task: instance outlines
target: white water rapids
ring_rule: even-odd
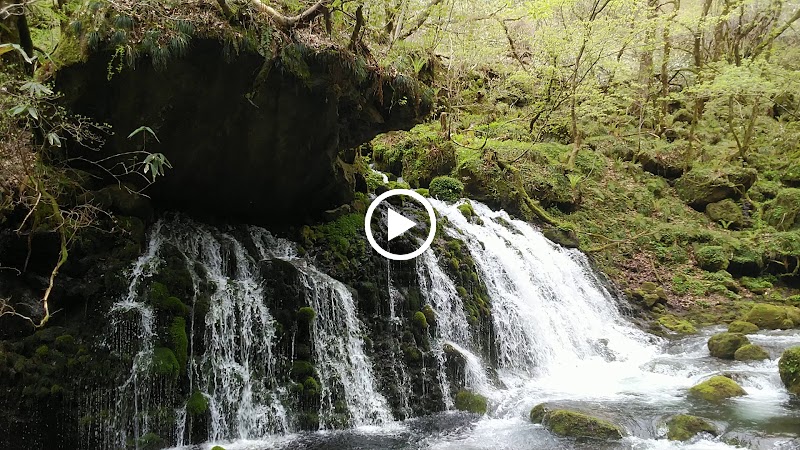
[[[424,303],[432,306],[438,320],[431,346],[440,361],[439,376],[443,391],[451,391],[443,368],[445,345],[465,355],[467,387],[489,398],[489,412],[481,419],[454,412],[393,423],[363,344],[364,329],[349,289],[296,255],[292,245],[252,226],[249,232],[263,258],[281,258],[297,266],[312,305],[320,313],[313,332],[323,397],[319,420],[324,424],[333,406],[330,387],[341,389],[355,429],[294,434],[290,412],[281,408],[282,390],[270,383],[274,332],[253,261],[233,236],[198,225],[187,230],[185,224],[155,233],[151,246],[171,241],[191,262],[202,265],[218,288],[207,320],[209,347],[194,375],[214,411],[211,438],[228,449],[304,448],[431,449],[679,449],[708,450],[744,448],[789,450],[800,448],[800,407],[783,388],[777,374],[777,359],[784,348],[800,344],[797,332],[761,332],[750,339],[770,351],[771,360],[749,363],[711,359],[705,344],[713,330],[705,330],[699,335],[673,340],[658,338],[638,329],[621,313],[619,304],[592,269],[585,254],[550,243],[536,228],[472,201],[478,220],[466,220],[457,207],[433,200],[437,212],[449,222],[444,231],[465,243],[489,295],[497,360],[496,372],[480,357],[458,291],[431,250],[417,258],[417,276]],[[626,429],[629,436],[616,443],[584,443],[556,437],[527,419],[530,408],[542,402],[561,404],[610,417]],[[749,394],[714,408],[687,398],[688,387],[719,373],[731,374]],[[664,419],[679,412],[707,417],[726,432],[722,437],[702,436],[687,444],[666,441]],[[140,309],[132,297],[120,303],[128,311]],[[152,261],[157,251],[151,248],[145,257]],[[134,276],[135,283],[148,272],[140,270]],[[143,353],[152,351],[152,344],[141,345]],[[226,332],[241,337],[226,341]]]

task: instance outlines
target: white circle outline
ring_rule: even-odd
[[[371,246],[380,254],[386,258],[397,261],[403,261],[412,259],[420,255],[429,248],[435,238],[436,230],[436,219],[435,212],[431,204],[421,195],[414,191],[406,189],[393,189],[379,195],[370,205],[367,210],[365,217],[365,228],[366,236]],[[427,238],[419,248],[413,252],[405,254],[395,254],[387,251],[377,244],[371,230],[371,222],[372,216],[377,206],[389,197],[397,196],[404,195],[411,197],[423,205],[429,215],[430,223],[430,228]]]

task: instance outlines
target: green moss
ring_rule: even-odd
[[[705,211],[710,219],[721,224],[726,228],[733,227],[737,228],[742,226],[744,223],[744,216],[742,212],[742,209],[737,203],[730,199],[726,199],[719,202],[712,203],[707,206]]]
[[[689,321],[680,319],[673,315],[665,315],[658,318],[658,323],[670,330],[682,334],[694,334],[698,331],[696,329]]]
[[[212,450],[226,450],[221,446],[215,446],[210,449]]]
[[[553,433],[562,436],[568,437],[598,439],[618,439],[624,436],[623,430],[618,426],[606,420],[595,417],[582,413],[574,411],[560,409],[547,412],[543,420],[543,424]]]
[[[762,295],[768,291],[768,290],[773,288],[773,284],[768,280],[760,278],[753,278],[744,276],[740,280],[740,284],[747,289],[755,294]]]
[[[542,404],[537,405],[530,410],[529,417],[530,421],[537,424],[542,423],[547,413],[549,412],[546,404],[542,403]]]
[[[411,187],[420,188],[428,187],[434,178],[438,176],[448,175],[456,166],[456,153],[453,144],[449,141],[437,136],[437,138],[427,146],[416,146],[409,149],[404,152],[403,163],[403,178]]]
[[[704,246],[697,249],[695,255],[698,266],[704,270],[714,272],[727,269],[729,264],[729,260],[726,250],[721,246]]]
[[[681,414],[671,417],[667,422],[668,431],[667,436],[669,440],[686,441],[692,438],[699,433],[704,432],[716,436],[718,432],[715,426],[705,419],[696,416]]]
[[[305,378],[303,382],[304,394],[308,396],[316,396],[320,391],[320,385],[318,381],[313,377],[310,376]]]
[[[35,356],[36,356],[40,358],[44,358],[48,356],[50,352],[49,347],[46,345],[42,345],[38,347],[37,347],[35,351]]]
[[[143,450],[155,450],[160,449],[164,447],[164,441],[157,433],[149,432],[144,435],[138,438],[136,447]]]
[[[430,196],[429,191],[427,188],[418,188],[420,189],[415,189],[415,193],[416,192],[426,198]]]
[[[757,332],[760,328],[758,326],[752,323],[745,321],[738,320],[729,324],[728,332],[733,333],[749,334]]]
[[[467,201],[462,204],[458,206],[458,209],[465,218],[470,219],[474,217],[475,213],[471,203]]]
[[[313,308],[306,306],[307,307],[302,307],[298,309],[296,316],[298,321],[302,323],[309,324],[315,320],[316,316],[316,312]]]
[[[795,325],[789,316],[789,312],[786,307],[761,303],[753,306],[751,310],[745,315],[744,320],[754,324],[763,329],[786,329],[791,328]]]
[[[314,227],[314,243],[320,248],[325,249],[328,259],[345,263],[349,263],[363,256],[365,251],[364,240],[359,238],[360,235],[363,231],[364,219],[364,215],[360,213],[353,213],[344,215],[331,222]]]
[[[177,378],[180,372],[181,367],[173,351],[168,348],[162,347],[156,347],[153,352],[151,369],[153,374],[160,376],[172,378]]]
[[[764,219],[771,225],[781,231],[786,231],[796,227],[794,226],[800,223],[800,189],[792,188],[788,188],[779,190],[774,200],[768,203],[764,211]]]
[[[466,390],[460,390],[455,397],[455,407],[459,410],[484,415],[487,410],[487,399],[484,397]]]
[[[425,315],[422,311],[418,311],[413,314],[412,321],[413,325],[417,328],[423,330],[427,329],[429,326]]]
[[[710,379],[696,385],[689,390],[690,395],[712,402],[717,402],[728,398],[746,395],[746,393],[736,382],[729,378],[724,376],[715,376]]]
[[[781,379],[788,391],[796,395],[800,395],[800,346],[785,350],[779,361],[779,371]]]
[[[459,180],[446,176],[439,176],[432,180],[429,187],[429,191],[431,196],[440,200],[451,202],[458,200],[462,196],[464,189],[464,185]]]
[[[195,389],[187,401],[186,408],[187,412],[191,415],[196,417],[201,415],[207,412],[209,406],[208,399],[197,389]]]
[[[722,333],[718,333],[710,338],[707,345],[712,356],[724,359],[734,359],[735,352],[741,347],[750,344],[750,343],[747,337],[740,333],[735,333],[726,332]]]
[[[752,344],[748,344],[743,346],[736,350],[734,356],[734,360],[741,361],[762,360],[769,359],[769,354],[761,347],[757,345]]]
[[[152,303],[158,310],[166,312],[173,315],[177,315],[186,316],[190,309],[178,298],[170,295],[169,291],[165,284],[158,282],[152,282],[150,289],[150,293],[149,297]]]
[[[293,361],[290,371],[290,375],[293,379],[298,380],[303,380],[308,377],[315,375],[315,370],[314,366],[310,362],[301,360]]]
[[[63,352],[68,353],[74,353],[77,349],[75,342],[75,338],[71,335],[65,335],[59,336],[54,340],[56,348]]]
[[[427,323],[431,326],[435,326],[436,324],[436,316],[435,312],[431,306],[431,305],[427,304],[422,308],[422,312],[424,315]]]
[[[173,351],[181,368],[185,369],[188,359],[188,337],[186,331],[186,323],[184,318],[180,317],[175,317],[169,329],[170,344]]]

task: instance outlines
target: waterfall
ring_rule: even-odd
[[[366,354],[363,337],[365,333],[356,312],[355,302],[348,288],[298,257],[292,243],[274,237],[263,228],[247,227],[249,242],[255,245],[255,255],[234,230],[225,231],[177,215],[161,220],[153,227],[146,252],[136,262],[131,272],[126,296],[113,305],[107,346],[114,352],[131,356],[130,368],[122,383],[112,393],[112,416],[97,434],[109,433],[104,448],[121,448],[132,442],[136,445],[151,430],[149,412],[151,408],[173,403],[179,390],[177,385],[153,387],[150,373],[154,349],[158,341],[155,331],[155,312],[144,296],[146,280],[158,272],[163,263],[161,253],[168,244],[181,254],[192,277],[195,291],[193,304],[201,293],[207,297],[208,311],[204,319],[191,317],[189,334],[204,333],[202,354],[191,355],[187,369],[191,391],[196,388],[207,399],[210,416],[208,440],[261,439],[294,431],[292,412],[285,407],[288,393],[276,371],[279,358],[277,347],[277,324],[268,307],[272,299],[268,298],[259,263],[264,260],[276,258],[291,262],[298,270],[304,297],[317,314],[311,332],[315,362],[322,393],[319,414],[321,428],[337,426],[333,418],[339,400],[345,404],[350,426],[379,425],[392,421],[386,399],[377,391],[371,360]],[[175,409],[174,442],[180,444],[186,442],[187,414],[185,404]]]
[[[655,339],[626,321],[620,312],[613,297],[604,287],[591,268],[586,256],[576,250],[565,249],[548,240],[537,230],[525,222],[512,219],[504,211],[496,212],[477,202],[472,203],[479,220],[468,220],[456,206],[433,200],[435,207],[450,223],[446,233],[465,241],[490,296],[499,370],[529,377],[568,372],[578,365],[591,360],[606,362],[610,359],[649,358],[657,351],[657,345],[647,344]],[[466,341],[459,330],[452,339],[462,347]],[[438,292],[448,293],[447,280],[439,283]],[[455,304],[451,301],[437,308],[449,314],[446,304]]]

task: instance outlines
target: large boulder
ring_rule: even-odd
[[[602,439],[618,439],[626,435],[623,429],[609,421],[580,412],[567,409],[551,409],[545,404],[541,404],[534,407],[530,413],[530,420],[535,423],[541,423],[549,430],[555,434],[567,437]]]
[[[690,388],[689,395],[711,402],[715,402],[734,397],[746,395],[746,391],[739,386],[735,381],[727,377],[718,375],[713,377]]]
[[[706,205],[705,211],[708,217],[713,221],[718,222],[727,227],[736,228],[741,228],[744,224],[744,215],[741,207],[737,203],[730,199],[724,199],[724,200]]]
[[[784,351],[784,352],[779,361],[779,373],[783,383],[789,392],[796,395],[800,395],[800,347],[793,347]]]
[[[753,344],[748,344],[737,349],[734,355],[734,359],[738,361],[758,361],[762,360],[769,359],[769,354],[761,347],[757,345]]]
[[[701,211],[709,204],[718,202],[728,198],[737,199],[753,185],[757,178],[757,170],[750,168],[740,168],[733,167],[724,169],[694,168],[676,181],[675,188],[679,197],[692,207]]]
[[[751,343],[746,336],[740,333],[723,332],[715,335],[710,338],[707,344],[709,351],[712,356],[724,359],[734,359],[736,351],[741,347],[742,347]]]
[[[780,231],[786,231],[800,225],[800,189],[794,188],[788,188],[779,190],[774,200],[770,201],[765,208],[764,217],[766,221]]]
[[[796,325],[792,318],[796,316],[795,312],[786,307],[782,306],[767,304],[755,304],[745,316],[744,320],[754,324],[760,328],[765,329],[788,329],[792,328]]]
[[[728,327],[728,332],[733,333],[749,334],[757,332],[760,328],[756,325],[746,321],[738,320],[730,323]]]
[[[357,178],[354,149],[380,133],[396,129],[407,129],[420,122],[430,108],[429,98],[415,81],[405,76],[384,74],[358,63],[345,50],[294,43],[278,49],[269,59],[254,51],[243,49],[226,60],[223,39],[195,38],[183,58],[174,57],[157,69],[144,60],[133,69],[126,68],[110,77],[108,62],[113,60],[113,49],[90,54],[87,59],[57,71],[56,84],[71,112],[111,124],[115,132],[98,153],[68,141],[69,153],[95,160],[108,157],[111,165],[121,162],[120,155],[138,151],[163,153],[173,167],[146,191],[156,206],[253,223],[296,223],[319,217],[325,212],[353,199]],[[128,140],[129,133],[144,125],[155,131],[158,141],[145,133]],[[363,77],[352,74],[363,69]]]
[[[671,417],[666,424],[668,429],[667,438],[670,440],[685,441],[690,439],[702,432],[708,433],[716,436],[718,432],[715,426],[710,422],[703,418],[695,416],[683,414],[679,414]]]

